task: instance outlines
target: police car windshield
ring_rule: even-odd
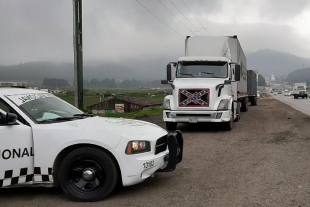
[[[74,115],[78,114],[83,114],[83,112],[73,106],[62,100],[50,94],[25,94],[27,95],[7,96],[14,102],[33,120],[37,123],[42,123],[61,122],[68,121],[81,118]]]

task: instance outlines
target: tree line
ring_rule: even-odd
[[[150,87],[156,87],[156,88],[160,87],[164,87],[165,86],[161,84],[160,80],[148,81],[140,81],[133,79],[129,80],[129,79],[122,80],[108,79],[99,80],[95,78],[94,78],[89,81],[90,80],[84,80],[83,83],[84,87],[98,87],[111,88],[124,87],[129,88]],[[70,86],[70,85],[67,80],[54,78],[44,78],[43,83],[42,81],[42,86],[53,87],[61,87]],[[72,85],[75,85],[75,82],[73,82]]]

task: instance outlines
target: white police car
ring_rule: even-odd
[[[0,187],[35,186],[45,186],[49,187],[60,186],[70,199],[78,201],[94,201],[103,199],[113,191],[120,181],[124,187],[139,183],[151,176],[156,172],[168,172],[173,171],[178,163],[182,161],[183,145],[183,140],[181,132],[177,131],[169,135],[164,129],[148,122],[118,118],[111,118],[93,117],[84,113],[71,105],[49,93],[35,90],[16,88],[0,88]]]

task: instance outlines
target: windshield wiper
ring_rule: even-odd
[[[83,119],[83,117],[79,117],[76,116],[72,117],[59,117],[51,119],[41,120],[43,121],[37,121],[40,123],[56,122],[59,121],[69,121],[75,119]]]
[[[207,74],[208,75],[212,75],[212,77],[217,78],[219,78],[215,75],[213,74],[215,73],[212,73],[200,71],[200,73]]]
[[[75,114],[72,116],[77,117],[92,117],[95,115],[91,114],[82,113],[80,114]]]
[[[196,77],[192,74],[182,73],[179,73],[179,75],[187,75],[192,77]]]

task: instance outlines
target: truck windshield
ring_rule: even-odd
[[[304,86],[297,86],[297,90],[304,90]]]
[[[176,73],[176,77],[179,78],[227,78],[228,76],[228,66],[227,62],[222,62],[218,61],[214,62],[209,62],[202,61],[204,62],[190,61],[185,61],[183,62],[179,62],[178,65]]]
[[[30,94],[20,95],[6,96],[17,105],[33,120],[37,123],[48,123],[66,121],[71,121],[69,120],[84,118],[83,112],[73,106],[58,98],[50,94],[36,94]]]

